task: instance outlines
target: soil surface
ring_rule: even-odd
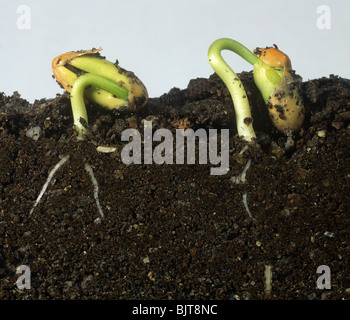
[[[30,104],[16,93],[12,96],[0,95],[0,299],[173,299],[312,299],[349,299],[350,292],[350,80],[332,76],[302,82],[306,116],[303,128],[294,138],[294,147],[285,151],[286,137],[272,127],[262,98],[254,84],[252,72],[242,72],[240,76],[251,104],[258,145],[249,145],[237,138],[231,97],[223,82],[214,74],[208,79],[193,79],[185,90],[174,88],[158,98],[153,98],[137,113],[110,111],[94,105],[87,105],[91,132],[84,141],[76,141],[74,129],[69,94],[58,95],[55,99],[42,99]],[[133,128],[143,134],[145,120],[152,120],[153,129],[166,128],[175,133],[178,128],[207,129],[230,129],[230,169],[225,175],[210,175],[211,164],[124,164],[121,159],[122,148],[129,142],[120,141],[124,129]],[[31,274],[30,289],[19,289],[16,284],[19,275],[15,269],[22,265],[29,266]],[[331,273],[331,289],[319,289],[316,282],[324,272],[317,273],[318,266],[329,266]],[[35,203],[52,169],[68,154],[70,158],[53,174],[39,202]],[[245,182],[236,183],[235,179],[250,161]],[[266,266],[272,267],[271,290],[267,287],[265,274]],[[99,146],[115,147],[115,152],[100,152]],[[94,183],[85,167],[89,165],[98,184]]]

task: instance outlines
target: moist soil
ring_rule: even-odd
[[[143,109],[137,112],[107,110],[95,105],[87,104],[90,132],[82,142],[76,139],[68,93],[58,95],[53,99],[42,99],[30,104],[16,92],[12,96],[0,95],[0,298],[9,300],[36,299],[81,299],[172,300],[205,299],[209,300],[254,299],[349,299],[350,291],[350,80],[332,76],[302,82],[302,92],[307,114],[303,129],[293,136],[294,146],[286,150],[286,137],[272,127],[265,105],[254,83],[252,72],[242,72],[240,76],[250,100],[258,144],[248,144],[237,138],[232,101],[229,93],[218,75],[191,80],[185,90],[174,88],[158,98],[151,98]],[[129,142],[121,139],[122,132],[129,128],[137,129],[142,136],[145,120],[152,120],[153,130],[165,128],[175,133],[177,129],[217,129],[219,136],[223,129],[230,129],[229,171],[223,175],[210,175],[211,164],[178,164],[124,164],[120,153]],[[19,289],[16,283],[20,275],[15,269],[22,265],[29,266],[31,274],[30,289]],[[35,203],[52,169],[67,154],[70,158],[53,175],[39,202]],[[270,266],[272,274],[270,291],[265,276],[266,266]],[[245,182],[235,180],[249,162]],[[92,168],[99,190],[84,167],[87,163]],[[329,266],[330,284],[322,278],[327,273],[318,266]],[[113,147],[115,152],[99,152],[98,146]],[[332,286],[328,289],[318,289],[317,284]]]

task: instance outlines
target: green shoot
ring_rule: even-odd
[[[78,133],[78,139],[82,139],[85,134],[87,133],[87,129],[81,121],[82,118],[88,125],[88,119],[84,99],[84,91],[86,87],[91,85],[96,87],[101,88],[109,92],[117,97],[121,99],[126,100],[128,96],[128,90],[118,85],[113,81],[98,75],[90,73],[88,73],[78,77],[73,86],[71,90],[71,102],[74,121],[75,127]]]
[[[224,60],[221,54],[221,50],[229,50],[234,52],[243,58],[248,62],[254,66],[254,79],[266,102],[281,80],[283,68],[273,67],[265,63],[244,46],[237,41],[227,38],[222,38],[213,42],[208,51],[208,58],[211,65],[214,70],[223,81],[227,87],[231,95],[235,109],[237,130],[240,137],[249,142],[253,141],[256,137],[256,136],[253,126],[253,121],[249,104],[246,92],[239,78],[236,74],[227,64]]]
[[[52,68],[56,79],[67,91],[71,93],[71,102],[75,128],[78,133],[78,139],[82,139],[87,132],[88,119],[84,99],[85,98],[108,109],[117,109],[122,107],[126,107],[131,110],[135,110],[145,105],[148,100],[148,94],[144,85],[133,73],[123,69],[116,64],[106,60],[99,55],[101,48],[83,51],[70,52],[57,56],[52,63]]]

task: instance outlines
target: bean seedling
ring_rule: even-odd
[[[57,56],[52,62],[52,67],[54,76],[59,84],[70,93],[71,103],[75,128],[78,133],[78,139],[82,139],[87,132],[88,119],[84,99],[85,98],[108,109],[117,109],[125,107],[131,110],[135,110],[140,108],[146,104],[148,100],[148,94],[146,89],[142,82],[131,72],[120,67],[117,62],[113,63],[101,57],[99,53],[102,48],[83,51],[70,52]]]
[[[227,38],[222,38],[213,42],[208,51],[208,56],[209,62],[214,70],[224,82],[228,89],[231,95],[235,109],[237,130],[240,137],[249,142],[253,141],[256,137],[253,125],[249,103],[246,92],[239,78],[224,60],[221,54],[221,50],[229,50],[234,52],[254,66],[254,81],[261,93],[268,107],[269,113],[273,123],[278,130],[287,134],[300,129],[304,118],[304,107],[301,98],[299,80],[294,76],[289,58],[283,53],[276,48],[268,48],[256,50],[256,55],[240,43],[234,40]]]

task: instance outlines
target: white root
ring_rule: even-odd
[[[59,161],[49,173],[48,177],[36,201],[29,214],[31,215],[33,212],[36,206],[37,206],[45,192],[49,184],[57,170],[68,160],[70,156],[68,155],[66,155]]]
[[[244,193],[242,197],[242,200],[245,208],[247,212],[249,217],[253,220],[255,219],[252,216],[248,206],[247,199],[247,193]]]
[[[239,155],[241,155],[248,149],[248,145],[245,145],[241,150],[239,153]]]
[[[271,292],[272,286],[272,266],[270,265],[265,265],[265,270],[264,274],[265,278],[265,292],[267,296],[269,296]]]
[[[85,165],[85,169],[90,176],[92,182],[94,187],[94,196],[96,204],[97,207],[100,214],[102,218],[104,218],[104,214],[100,205],[99,201],[98,192],[99,190],[98,183],[94,175],[92,167],[87,163]]]
[[[246,173],[249,168],[251,164],[251,159],[248,159],[248,160],[244,168],[240,174],[231,178],[231,181],[235,182],[237,184],[241,183],[245,183],[246,177]]]
[[[47,188],[53,177],[59,168],[65,164],[65,162],[71,157],[68,155],[66,155],[59,161],[49,173],[48,177],[44,185],[43,186],[39,195],[35,202],[35,203],[30,211],[29,215],[31,215],[43,196],[47,189]],[[98,183],[94,175],[93,170],[90,165],[87,162],[85,165],[85,169],[86,171],[89,175],[91,179],[94,189],[94,196],[96,203],[96,205],[101,216],[101,218],[104,218],[104,214],[99,201],[98,192],[99,190]]]

